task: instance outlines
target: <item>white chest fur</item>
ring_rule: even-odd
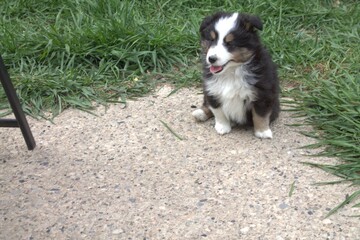
[[[256,96],[253,86],[248,83],[249,80],[254,80],[252,75],[247,72],[241,65],[232,71],[229,71],[232,69],[227,69],[224,73],[214,76],[206,82],[206,86],[209,94],[216,97],[221,104],[221,109],[227,119],[234,122],[241,124],[246,123],[246,113],[252,106],[251,102],[255,100]],[[246,82],[245,77],[247,80]]]

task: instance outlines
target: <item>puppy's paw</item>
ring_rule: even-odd
[[[268,129],[264,131],[255,131],[255,136],[262,139],[272,139],[273,137],[271,129]]]
[[[196,109],[196,110],[192,112],[192,116],[198,121],[202,121],[201,122],[205,121],[209,118],[206,114],[203,109]]]
[[[228,133],[231,131],[231,127],[230,124],[223,124],[216,122],[215,127],[216,131],[221,135]]]

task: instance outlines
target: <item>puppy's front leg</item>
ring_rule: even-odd
[[[215,128],[218,133],[222,135],[230,132],[231,130],[231,125],[230,121],[225,115],[220,107],[218,108],[212,108],[212,107],[210,108],[215,118]]]
[[[265,116],[261,116],[257,113],[255,109],[253,107],[252,112],[252,113],[254,128],[254,132],[256,137],[261,138],[267,138],[271,139],[273,137],[272,132],[269,126],[270,124],[270,115],[271,113],[266,114]]]

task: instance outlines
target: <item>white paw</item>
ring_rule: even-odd
[[[192,112],[192,116],[198,121],[205,121],[209,118],[208,117],[202,109],[196,109],[196,110]]]
[[[272,133],[273,132],[269,129],[266,130],[261,132],[259,131],[255,131],[255,135],[256,137],[264,139],[265,138],[271,139],[273,137]]]
[[[230,124],[223,124],[216,122],[215,127],[216,131],[220,134],[222,135],[230,132],[231,131],[231,127]]]

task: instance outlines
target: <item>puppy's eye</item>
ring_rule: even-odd
[[[216,39],[216,33],[213,31],[211,31],[210,34],[210,40],[213,41]]]
[[[230,33],[231,34],[226,35],[224,39],[225,44],[229,46],[234,44],[234,35]]]
[[[225,45],[228,46],[233,46],[234,45],[234,41],[230,41],[226,42],[225,40]]]

